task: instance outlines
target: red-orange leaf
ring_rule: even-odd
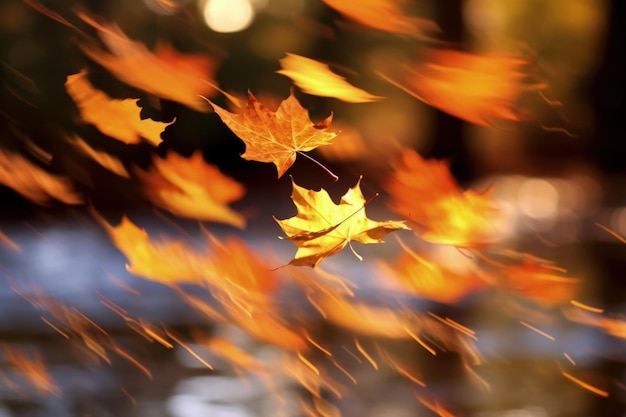
[[[141,143],[142,138],[157,147],[162,141],[161,134],[165,128],[174,122],[166,123],[148,119],[140,119],[141,108],[137,105],[138,99],[113,99],[101,91],[93,87],[87,78],[87,70],[82,70],[81,72],[68,76],[65,84],[67,92],[75,102],[80,112],[82,120],[93,125],[104,134],[127,144]]]
[[[231,113],[211,102],[215,111],[226,125],[246,144],[245,153],[241,155],[244,159],[265,162],[270,162],[276,164],[279,179],[295,161],[297,153],[305,152],[327,144],[335,137],[336,133],[327,131],[332,121],[332,114],[325,119],[315,124],[309,119],[308,112],[300,104],[293,94],[281,103],[276,112],[272,112],[259,102],[250,92],[249,99],[245,112],[238,114]]]
[[[451,175],[445,161],[425,160],[416,152],[405,148],[393,173],[388,180],[386,189],[390,197],[389,206],[406,219],[423,239],[435,243],[446,244],[461,247],[476,247],[491,243],[495,239],[493,224],[496,211],[491,205],[489,193],[479,194],[472,191],[462,191]]]
[[[178,216],[204,221],[209,221],[228,224],[238,227],[244,227],[245,223],[244,217],[229,208],[228,204],[241,198],[245,193],[244,187],[233,179],[222,174],[216,166],[209,164],[203,160],[202,152],[198,151],[188,158],[170,151],[164,159],[157,157],[153,158],[153,168],[147,172],[138,169],[134,172],[142,181],[145,195],[153,204]]]
[[[209,105],[199,96],[210,97],[217,92],[217,84],[213,79],[217,66],[216,59],[200,54],[181,54],[168,44],[161,43],[156,46],[154,54],[141,43],[129,39],[120,28],[113,24],[100,24],[90,17],[83,13],[79,13],[79,17],[97,29],[108,51],[93,44],[79,44],[85,54],[112,73],[118,79],[130,85],[159,97],[181,103],[199,111],[209,111]]]

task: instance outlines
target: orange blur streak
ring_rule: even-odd
[[[68,334],[64,332],[58,327],[53,324],[43,316],[40,316],[41,320],[49,326],[54,330],[60,334],[65,338],[69,340],[70,338]]]
[[[575,367],[576,363],[573,359],[567,352],[563,352],[564,357],[573,365],[574,365]]]
[[[103,267],[103,270],[109,279],[115,284],[134,295],[140,296],[141,292],[129,286],[119,279],[112,274]]]
[[[317,375],[320,375],[320,372],[318,368],[316,367],[299,352],[298,351],[297,355],[301,362],[303,363],[309,368]]]
[[[338,368],[341,371],[355,384],[357,384],[357,380],[344,368],[337,362],[333,360],[332,362],[334,366]]]
[[[613,230],[595,221],[594,225],[605,231],[610,234],[617,239],[622,243],[626,244],[626,239]]]
[[[357,339],[354,339],[355,345],[357,349],[367,360],[373,367],[376,370],[378,370],[378,365],[374,360],[364,349],[360,344]]]
[[[418,401],[427,408],[435,413],[440,417],[455,417],[454,415],[443,408],[439,402],[432,400],[430,400],[421,395],[417,395]]]
[[[478,338],[475,335],[475,331],[449,318],[443,318],[429,311],[428,310],[428,315],[441,322],[441,323],[445,324],[454,329],[466,335],[475,340]]]
[[[576,300],[572,299],[569,303],[577,307],[594,313],[603,313],[605,309],[590,306],[582,303]]]
[[[552,341],[556,341],[555,340],[554,336],[551,335],[527,323],[523,321],[519,321],[522,325],[537,333],[546,338]]]
[[[395,368],[399,373],[407,378],[413,382],[423,387],[426,387],[426,384],[412,375],[406,370],[395,363],[393,364]]]
[[[113,345],[112,348],[116,353],[126,359],[133,364],[151,379],[153,379],[151,372],[142,364],[136,359],[131,356],[126,352],[119,347],[120,346]]]
[[[186,350],[201,363],[211,370],[215,369],[207,362],[203,359],[196,353],[187,345],[174,335],[166,328],[165,329],[165,333],[173,340]]]
[[[594,386],[577,378],[570,374],[565,371],[561,371],[562,375],[583,388],[593,393],[603,397],[609,397],[609,393]]]
[[[407,327],[405,326],[404,328],[407,333],[419,344],[430,353],[434,356],[436,356],[437,352],[431,347],[428,345],[413,332]]]
[[[307,334],[306,337],[306,339],[318,349],[328,356],[332,357],[333,356],[331,352],[324,348],[316,342]]]

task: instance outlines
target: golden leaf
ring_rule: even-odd
[[[222,174],[216,166],[209,164],[204,160],[201,151],[197,151],[188,158],[182,156],[173,152],[168,153],[165,159],[154,157],[152,170],[147,172],[137,169],[135,173],[143,183],[144,193],[153,204],[177,216],[199,220],[228,224],[241,228],[245,225],[244,217],[230,209],[227,204],[241,198],[245,193],[244,187],[233,179]]]
[[[524,59],[503,55],[482,55],[450,50],[433,50],[426,56],[425,61],[407,69],[406,74],[400,82],[383,75],[383,78],[427,104],[468,122],[483,126],[493,126],[496,120],[520,121],[526,117],[518,107],[518,101],[524,92],[541,90],[547,87],[546,83],[531,82],[531,76],[527,69],[529,62]]]
[[[331,71],[328,65],[315,60],[291,53],[286,53],[287,57],[279,60],[282,69],[275,72],[286,76],[293,80],[295,84],[305,93],[317,96],[332,97],[350,103],[359,103],[375,101],[383,99],[384,97],[372,95],[366,91],[356,87],[346,81],[346,79]]]
[[[192,283],[200,283],[204,277],[209,276],[212,271],[210,263],[205,256],[188,247],[182,240],[164,239],[155,242],[150,238],[146,230],[137,226],[124,215],[118,226],[113,226],[94,212],[95,217],[108,233],[113,243],[124,255],[128,259],[127,270],[131,273],[140,277],[170,285],[183,282]]]
[[[493,224],[496,209],[491,206],[489,193],[477,194],[472,191],[462,191],[451,175],[446,162],[434,160],[425,160],[416,152],[410,149],[404,149],[395,170],[388,179],[386,189],[390,195],[389,207],[404,217],[414,228],[421,238],[430,242],[461,247],[479,247],[493,242],[495,238]]]
[[[377,222],[366,217],[365,208],[366,201],[360,189],[360,178],[356,185],[348,190],[338,205],[333,202],[326,190],[315,191],[306,189],[299,186],[292,180],[293,190],[291,197],[299,213],[294,217],[283,220],[275,219],[290,240],[299,248],[290,264],[315,267],[326,258],[337,253],[353,241],[365,244],[381,243],[384,236],[393,231],[407,228],[403,221],[389,221]]]
[[[77,105],[82,120],[93,125],[104,134],[126,144],[133,144],[140,143],[143,138],[156,147],[162,142],[161,134],[168,125],[172,124],[175,120],[169,123],[160,122],[149,119],[140,119],[141,108],[137,104],[140,99],[113,99],[101,91],[93,87],[88,80],[86,69],[81,72],[68,76],[65,85],[67,91]]]
[[[246,110],[240,114],[233,114],[213,103],[211,105],[222,120],[246,145],[246,152],[241,155],[244,159],[265,162],[271,162],[276,164],[279,179],[294,162],[297,154],[311,150],[321,145],[325,145],[337,135],[332,132],[326,132],[332,120],[332,114],[325,119],[315,124],[309,119],[307,111],[303,108],[293,94],[281,103],[276,112],[272,112],[259,102],[250,92]]]
[[[214,58],[199,54],[181,54],[168,44],[161,43],[156,46],[154,54],[142,43],[130,40],[115,24],[100,24],[84,13],[78,13],[79,17],[97,29],[108,51],[92,44],[79,44],[85,54],[110,72],[117,78],[127,84],[159,97],[183,104],[195,110],[207,112],[210,108],[201,96],[210,97],[214,95],[217,90],[217,85],[213,78],[217,68],[217,64]]]
[[[49,173],[31,162],[19,154],[6,150],[0,150],[0,184],[4,185],[12,189],[27,199],[40,205],[45,205],[49,203],[51,199],[55,199],[67,204],[81,204],[83,201],[82,197],[73,189],[71,183],[66,178]]]

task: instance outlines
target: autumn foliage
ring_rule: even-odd
[[[147,44],[130,38],[118,25],[79,11],[67,19],[40,5],[31,6],[66,26],[76,38],[74,46],[84,62],[57,85],[72,105],[72,127],[58,129],[77,161],[91,160],[106,172],[105,180],[91,182],[81,177],[80,163],[60,155],[44,159],[7,149],[0,150],[0,183],[37,205],[63,204],[80,206],[91,215],[113,246],[127,259],[126,270],[136,277],[166,285],[211,324],[237,329],[260,343],[272,344],[281,355],[279,370],[271,369],[237,344],[227,331],[217,337],[198,330],[185,339],[167,327],[129,316],[124,308],[103,297],[103,304],[122,318],[134,332],[170,348],[178,343],[210,370],[212,366],[184,342],[188,339],[228,361],[236,370],[266,376],[273,371],[298,382],[315,399],[301,406],[308,416],[339,416],[326,399],[328,391],[338,399],[351,385],[337,382],[324,367],[338,370],[355,385],[357,379],[337,360],[339,349],[374,370],[385,369],[414,384],[418,402],[438,415],[451,416],[448,407],[427,392],[428,382],[382,344],[360,343],[367,338],[414,342],[430,354],[456,352],[469,375],[481,360],[474,343],[479,338],[475,331],[452,319],[418,308],[406,300],[459,306],[478,293],[528,302],[534,309],[561,308],[574,299],[583,279],[571,277],[564,268],[531,254],[502,250],[508,244],[498,227],[503,212],[491,188],[475,189],[459,185],[447,160],[431,158],[390,138],[376,138],[386,150],[377,154],[364,138],[368,133],[349,123],[346,109],[386,105],[386,98],[375,90],[377,82],[464,121],[487,129],[533,120],[520,104],[522,96],[548,88],[531,73],[529,59],[512,54],[491,55],[461,51],[460,46],[434,42],[439,27],[429,18],[408,11],[408,2],[401,0],[321,0],[320,6],[361,27],[358,37],[375,30],[377,36],[398,36],[420,48],[420,58],[392,75],[368,68],[372,92],[361,89],[358,74],[348,80],[331,69],[332,61],[284,50],[267,76],[294,83],[289,93],[257,90],[271,99],[258,100],[245,84],[230,95],[217,86],[222,58],[206,51],[183,53],[163,39]],[[225,169],[225,161],[207,151],[217,140],[218,129],[193,132],[199,140],[190,150],[163,134],[184,125],[186,118],[197,117],[233,132],[223,139],[242,142],[245,150],[234,158],[243,165],[253,161],[275,164],[277,178],[261,184]],[[159,235],[135,219],[129,209],[113,220],[89,198],[99,194],[98,184],[121,184],[119,198],[147,205],[170,224],[192,223],[202,238],[194,240],[187,235]],[[149,371],[103,333],[93,337],[94,330],[79,313],[44,299],[35,305],[52,311],[64,326],[60,333],[83,341],[89,354],[107,362],[112,351],[129,360],[149,376]],[[8,363],[30,375],[29,383],[40,392],[57,395],[59,390],[36,355],[34,359],[2,344]],[[282,195],[282,200],[252,201],[253,208],[296,208],[292,217],[238,208],[253,193],[280,192],[290,180],[291,195]],[[326,346],[315,339],[319,321],[347,331],[350,346]],[[568,311],[572,319],[624,337],[623,321],[594,318]],[[331,188],[338,179],[323,163],[339,161],[356,182],[341,196]],[[95,69],[106,72],[119,88],[129,92],[125,98],[114,98],[90,80]],[[371,284],[374,293],[391,287],[393,306],[360,297],[359,291]],[[442,248],[454,250],[468,259],[466,269],[440,261],[434,254]],[[305,95],[337,107],[313,122]],[[143,108],[165,116],[164,101],[177,103],[166,122],[141,116]],[[382,167],[375,180],[362,171],[365,153]],[[304,169],[292,169],[303,157],[317,165],[305,174],[317,186],[305,187]],[[381,252],[373,259],[359,254],[359,244],[376,246]],[[336,116],[347,131],[343,145],[333,148],[335,138],[342,134],[333,121]],[[267,219],[279,238],[256,226]],[[88,124],[101,142],[81,134]],[[16,251],[19,247],[0,231],[3,243]],[[289,308],[282,305],[286,292],[294,295]],[[237,109],[237,97],[247,92],[247,102]],[[275,248],[293,249],[295,254],[286,256]],[[281,103],[272,111],[270,101]],[[383,240],[392,232],[397,239]]]

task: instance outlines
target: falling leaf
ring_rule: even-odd
[[[308,113],[300,104],[293,94],[281,103],[276,112],[272,112],[262,104],[249,91],[249,99],[245,111],[240,114],[233,114],[211,102],[212,107],[222,120],[246,145],[246,152],[241,155],[244,159],[265,162],[271,162],[276,164],[279,179],[296,160],[296,154],[305,152],[327,144],[335,137],[336,133],[327,131],[332,121],[332,114],[325,119],[315,124],[309,118]]]
[[[140,143],[144,139],[156,147],[162,142],[161,134],[168,125],[172,124],[175,120],[169,123],[160,122],[149,119],[140,119],[141,108],[137,104],[140,99],[114,99],[92,86],[88,79],[86,69],[81,72],[68,76],[65,85],[68,93],[78,106],[82,120],[93,125],[104,134],[115,139],[127,144],[133,144]]]
[[[366,201],[360,189],[361,177],[355,186],[351,188],[344,195],[338,205],[333,202],[326,190],[314,191],[298,186],[292,179],[293,191],[291,197],[299,213],[292,218],[281,220],[275,219],[291,241],[299,248],[290,264],[314,267],[328,257],[337,253],[353,241],[366,244],[381,243],[384,236],[393,231],[407,228],[403,221],[390,221],[376,222],[366,217],[365,208]]]
[[[386,188],[390,198],[389,204],[390,208],[407,219],[422,239],[435,243],[444,244],[461,247],[479,247],[493,242],[495,238],[494,222],[496,211],[491,205],[489,192],[478,194],[472,191],[462,191],[453,178],[445,161],[425,160],[416,152],[408,148],[403,151],[394,171],[388,179]]]
[[[146,172],[136,168],[135,173],[142,182],[144,193],[153,204],[177,216],[203,221],[208,221],[227,224],[241,228],[245,226],[245,218],[229,208],[227,204],[240,199],[245,193],[244,187],[234,180],[226,176],[215,166],[205,162],[201,151],[197,151],[188,158],[182,156],[173,152],[169,152],[164,159],[154,156],[152,168]]]
[[[79,137],[76,137],[68,139],[73,146],[83,154],[97,162],[101,166],[121,177],[128,178],[130,177],[124,165],[120,160],[105,152],[96,150]]]
[[[495,284],[497,288],[532,300],[541,304],[550,306],[568,303],[576,294],[580,288],[581,280],[564,275],[567,271],[550,261],[527,254],[508,251],[502,253],[507,259],[501,264],[497,264],[498,268]]]
[[[497,120],[520,121],[526,117],[519,108],[518,101],[525,92],[538,91],[547,88],[546,83],[534,82],[528,70],[529,62],[525,59],[502,55],[482,55],[450,50],[432,50],[424,59],[424,61],[406,69],[406,74],[398,82],[383,74],[383,78],[427,104],[468,122],[483,126],[494,126]]]
[[[187,246],[182,240],[164,239],[157,241],[150,238],[146,230],[138,227],[125,216],[117,226],[112,226],[105,220],[94,212],[96,218],[106,230],[115,246],[128,259],[127,270],[131,273],[140,277],[169,285],[179,283],[198,283],[212,271],[210,264],[204,255]]]
[[[349,19],[362,25],[379,30],[392,33],[424,37],[424,32],[434,32],[438,31],[437,25],[432,21],[427,19],[408,16],[403,12],[403,8],[407,0],[321,0],[326,4]]]
[[[282,69],[275,72],[286,76],[293,80],[296,86],[302,89],[305,93],[318,96],[331,97],[350,103],[359,103],[375,101],[383,99],[383,97],[373,95],[348,83],[345,78],[338,75],[331,71],[328,65],[315,60],[291,53],[286,53],[287,57],[279,60]]]
[[[55,199],[67,204],[80,204],[84,201],[73,188],[69,180],[63,177],[52,174],[37,166],[19,154],[6,150],[0,150],[0,184],[4,185],[12,189],[27,199],[40,205],[47,205],[51,199]]]
[[[206,102],[201,96],[210,97],[214,95],[217,90],[217,85],[213,78],[218,66],[214,58],[200,54],[182,54],[168,44],[162,43],[157,44],[154,53],[141,43],[129,39],[119,27],[113,24],[100,24],[92,18],[81,12],[78,16],[98,30],[101,38],[108,50],[103,49],[97,45],[86,43],[78,44],[84,53],[119,79],[127,84],[161,98],[181,103],[195,110],[205,112],[210,109]]]
[[[404,251],[394,264],[383,264],[383,269],[390,275],[396,278],[408,291],[417,296],[425,298],[441,303],[452,304],[460,301],[467,296],[484,288],[486,284],[473,270],[463,274],[454,271],[441,264],[425,258],[419,255],[402,243]]]

